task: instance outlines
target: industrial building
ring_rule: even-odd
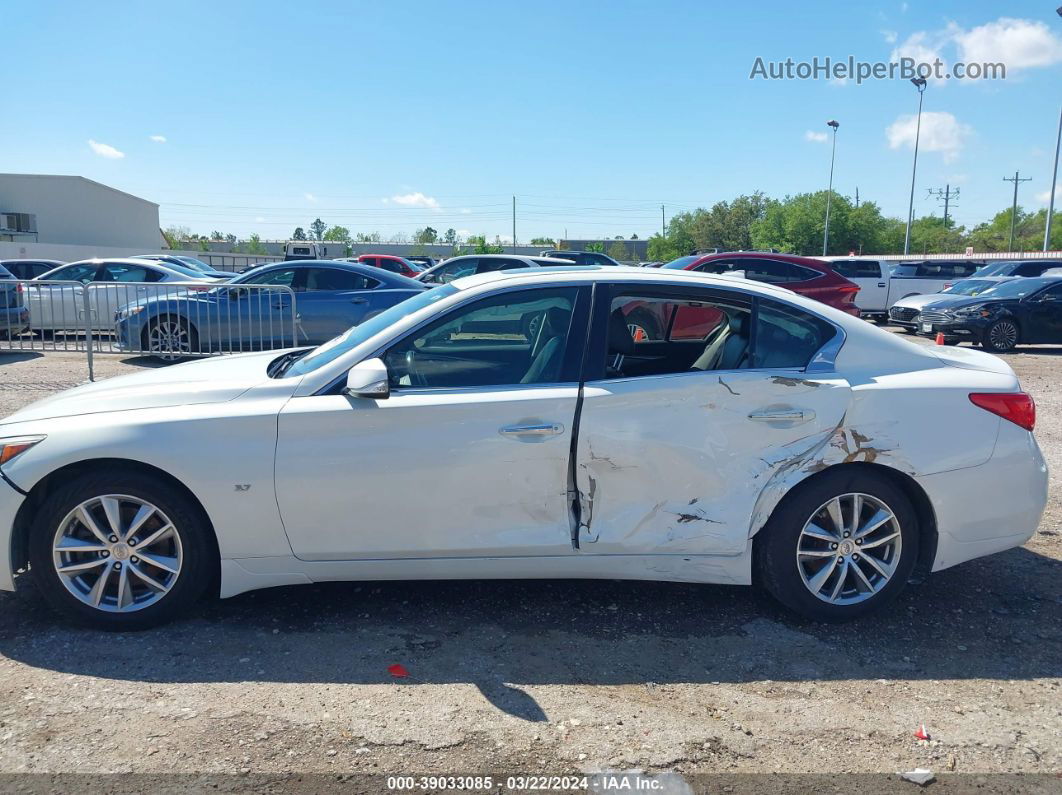
[[[0,241],[24,244],[63,245],[158,251],[161,244],[158,204],[79,176],[0,173]]]

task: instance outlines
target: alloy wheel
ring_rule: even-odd
[[[989,330],[989,340],[992,346],[999,350],[1009,350],[1017,345],[1018,335],[1018,330],[1014,323],[1006,320],[1002,320],[994,324]]]
[[[64,587],[81,602],[97,610],[116,613],[130,613],[156,603],[169,593],[180,575],[183,558],[181,540],[172,522],[157,506],[134,496],[108,494],[83,501],[66,515],[55,532],[52,548],[53,565]]]
[[[148,347],[150,352],[168,360],[175,359],[182,355],[191,354],[191,336],[188,328],[182,323],[172,320],[161,320],[153,325],[148,332]]]
[[[797,542],[796,563],[804,586],[819,599],[830,604],[847,605],[863,602],[879,592],[891,581],[900,559],[902,540],[899,523],[894,512],[879,498],[863,493],[846,493],[832,498],[817,509],[804,525]]]

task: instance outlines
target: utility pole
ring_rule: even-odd
[[[858,209],[860,201],[859,194],[859,192],[858,185],[855,190],[855,208]]]
[[[666,236],[666,229],[665,208],[663,203],[661,206],[661,215],[662,223],[661,232],[662,238]]]
[[[947,229],[949,214],[949,209],[951,200],[959,196],[960,190],[957,186],[955,191],[951,192],[949,183],[944,190],[939,189],[928,189],[928,197],[936,197],[938,201],[943,200],[944,204],[944,228]]]
[[[516,199],[515,194],[512,198],[512,243],[515,252],[516,240]]]
[[[1013,178],[1004,177],[1003,181],[1009,181],[1014,183],[1014,187],[1012,209],[1012,216],[1010,234],[1010,239],[1008,251],[1014,252],[1014,244],[1016,220],[1017,198],[1018,185],[1022,182],[1031,181],[1031,178],[1020,178],[1017,170]]]

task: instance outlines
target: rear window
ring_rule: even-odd
[[[880,278],[882,274],[881,266],[877,260],[835,260],[828,263],[838,274],[847,278]]]

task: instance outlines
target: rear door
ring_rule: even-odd
[[[871,259],[841,259],[829,261],[830,265],[837,273],[860,287],[857,297],[856,304],[862,312],[883,312],[888,308],[889,300],[888,280],[885,269],[887,267],[884,263]]]
[[[1038,293],[1021,301],[1023,312],[1018,321],[1023,325],[1022,341],[1030,343],[1055,343],[1062,342],[1062,283],[1043,289]]]
[[[774,476],[825,442],[841,423],[850,400],[850,385],[833,371],[809,372],[809,361],[838,331],[820,318],[783,303],[764,299],[753,302],[743,292],[696,287],[662,288],[616,285],[595,303],[594,331],[589,351],[574,474],[579,497],[579,550],[588,554],[633,555],[738,555],[744,553],[759,495]],[[663,339],[633,339],[627,317],[637,310],[664,319]]]

